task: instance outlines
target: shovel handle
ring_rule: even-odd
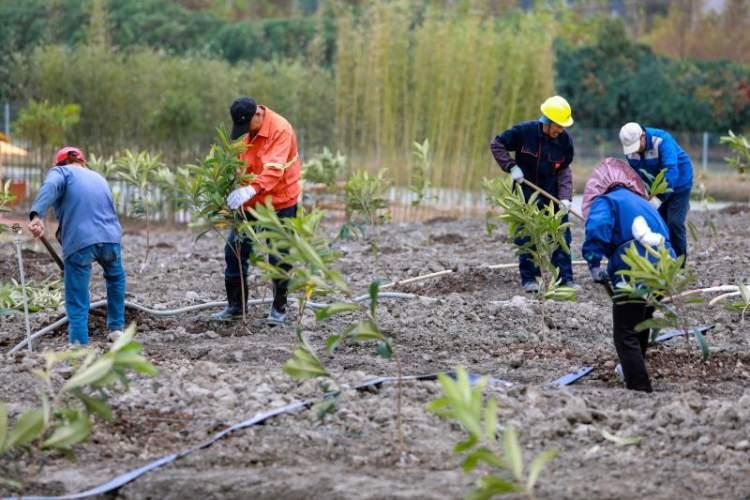
[[[549,199],[553,201],[559,205],[562,205],[561,201],[556,197],[551,194],[533,183],[524,178],[521,182],[531,188],[535,190]],[[576,211],[571,208],[567,211],[582,221],[584,221],[583,216]]]
[[[59,255],[51,244],[43,234],[40,238],[41,241],[44,246],[61,271],[64,271],[64,264],[62,260]]]

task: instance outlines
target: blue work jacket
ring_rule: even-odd
[[[683,192],[692,188],[693,173],[692,164],[690,158],[669,133],[663,130],[654,128],[644,128],[646,135],[646,148],[644,153],[634,153],[627,156],[628,163],[641,177],[649,185],[651,181],[648,176],[656,177],[662,169],[667,169],[666,180],[669,188],[674,192]],[[667,199],[671,193],[667,193],[658,197],[663,200]]]

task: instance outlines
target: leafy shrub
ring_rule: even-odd
[[[342,174],[346,171],[347,165],[347,157],[337,151],[334,155],[326,146],[323,151],[318,155],[304,162],[303,178],[308,182],[324,184],[328,187],[333,187]]]
[[[54,451],[69,453],[77,445],[85,441],[91,433],[96,419],[111,421],[113,417],[112,410],[106,402],[111,393],[128,388],[129,381],[128,374],[133,372],[153,377],[158,373],[156,368],[140,354],[142,350],[141,344],[133,340],[136,326],[131,325],[106,354],[99,356],[90,349],[77,349],[60,352],[46,353],[45,370],[33,370],[34,375],[41,381],[40,406],[23,411],[15,419],[14,425],[9,425],[7,408],[0,402],[0,456],[10,459],[2,463],[13,465],[13,470],[7,470],[8,465],[0,466],[5,483],[23,492],[25,482],[39,472],[44,464],[46,455]],[[67,365],[74,369],[73,375],[60,386],[56,369],[62,365]],[[24,455],[26,467],[22,468]]]
[[[497,436],[498,430],[497,402],[493,397],[484,402],[483,393],[488,380],[484,377],[472,384],[465,369],[461,367],[455,369],[455,380],[442,372],[437,376],[443,393],[441,397],[430,402],[426,408],[442,418],[457,422],[468,434],[468,438],[454,447],[454,453],[466,455],[462,465],[465,472],[473,472],[481,463],[491,467],[495,472],[483,475],[479,478],[475,487],[467,496],[468,499],[487,500],[499,495],[510,493],[525,493],[529,498],[533,498],[533,492],[544,466],[558,454],[555,450],[545,451],[536,456],[525,471],[523,453],[516,430],[512,425],[505,426],[500,444]],[[495,451],[499,444],[501,452]]]

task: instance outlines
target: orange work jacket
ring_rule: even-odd
[[[253,138],[246,134],[244,141],[247,148],[239,157],[246,163],[246,172],[257,175],[250,184],[256,190],[256,195],[245,203],[244,207],[254,207],[259,204],[263,205],[269,197],[275,210],[291,207],[298,202],[301,191],[300,181],[301,173],[301,161],[298,154],[296,135],[291,125],[285,118],[264,106],[260,106],[265,112],[261,128]]]

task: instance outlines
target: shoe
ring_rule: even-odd
[[[526,282],[522,284],[522,286],[523,290],[527,293],[536,293],[539,291],[539,287],[537,283],[535,282]]]
[[[562,282],[561,285],[562,287],[566,287],[571,288],[575,290],[579,290],[581,287],[573,281],[565,281],[567,282]]]
[[[281,326],[285,324],[286,316],[286,312],[282,312],[277,310],[273,305],[266,320],[267,325],[271,327]]]
[[[625,382],[623,369],[621,364],[617,364],[614,370],[615,373],[619,380],[624,383]]]
[[[243,297],[242,290],[242,281],[239,277],[235,278],[225,279],[225,287],[227,298],[227,306],[221,311],[210,316],[210,320],[223,321],[231,321],[243,318],[243,313],[242,302]],[[245,287],[245,292],[244,297],[246,302],[248,295],[247,277],[244,281]]]
[[[123,335],[123,331],[121,330],[115,330],[108,333],[107,339],[111,342],[116,342]]]

